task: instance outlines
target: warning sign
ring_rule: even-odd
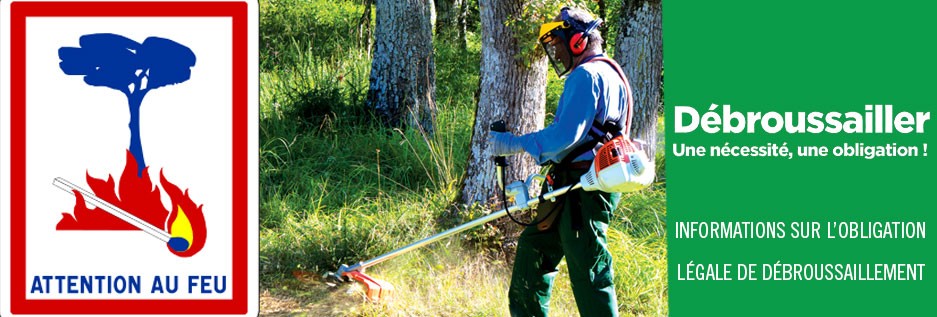
[[[257,314],[257,280],[256,77],[256,3],[252,2],[63,2],[19,1],[2,4],[2,40],[0,136],[2,147],[0,178],[2,273],[0,280],[0,314],[207,314],[238,315]]]

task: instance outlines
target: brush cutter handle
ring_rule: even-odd
[[[490,131],[499,132],[507,132],[506,124],[504,120],[497,120],[499,121],[495,121],[490,124]]]
[[[490,124],[489,130],[495,132],[507,132],[506,124],[504,120],[498,120]],[[507,165],[505,157],[501,156],[495,156],[494,160],[497,166],[502,167],[506,167]]]

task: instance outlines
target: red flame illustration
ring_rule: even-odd
[[[138,165],[131,153],[127,150],[125,166],[120,178],[119,188],[115,191],[115,181],[110,174],[106,180],[95,178],[86,173],[86,181],[96,196],[156,227],[173,235],[172,225],[178,218],[181,209],[191,226],[191,240],[187,249],[183,251],[177,251],[167,245],[168,249],[174,254],[181,257],[189,257],[200,251],[205,243],[207,231],[201,205],[197,205],[189,196],[188,191],[183,192],[179,187],[167,180],[161,170],[160,175],[160,184],[170,198],[172,204],[169,211],[164,207],[161,200],[159,187],[155,187],[150,180],[148,168],[144,168],[140,177],[137,176]],[[140,230],[135,227],[99,208],[87,209],[83,195],[75,191],[76,201],[73,213],[62,213],[62,218],[56,226],[56,230]]]

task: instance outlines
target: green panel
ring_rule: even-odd
[[[713,145],[746,145],[785,144],[794,152],[798,146],[838,146],[848,144],[917,146],[921,152],[925,143],[933,144],[937,126],[932,120],[925,122],[924,133],[892,134],[804,133],[706,133],[701,129],[676,135],[674,106],[692,106],[703,114],[711,104],[730,104],[734,112],[865,112],[865,104],[892,104],[896,112],[929,112],[937,108],[937,46],[935,40],[937,2],[911,2],[725,1],[664,1],[665,101],[667,124],[667,162],[670,305],[673,316],[769,315],[914,316],[937,314],[937,290],[928,270],[937,252],[934,237],[913,240],[839,239],[792,239],[790,226],[784,239],[677,239],[674,235],[677,221],[814,221],[933,221],[935,210],[937,162],[931,156],[866,158],[858,157],[758,157],[710,157],[708,148]],[[924,263],[922,281],[679,281],[677,264],[696,263],[758,263],[758,273],[763,263]],[[707,147],[707,157],[678,157],[673,154],[676,143]]]

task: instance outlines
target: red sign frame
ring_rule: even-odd
[[[10,312],[16,314],[245,314],[248,310],[247,240],[248,232],[247,163],[250,152],[247,147],[248,113],[248,56],[248,4],[244,2],[15,2],[10,4],[11,21],[11,83],[11,242],[11,293]],[[233,102],[232,205],[232,247],[232,299],[225,300],[205,299],[188,299],[184,300],[166,299],[115,300],[111,299],[51,300],[26,299],[26,195],[25,188],[26,174],[26,117],[26,21],[27,17],[230,17],[232,22],[232,98]]]

